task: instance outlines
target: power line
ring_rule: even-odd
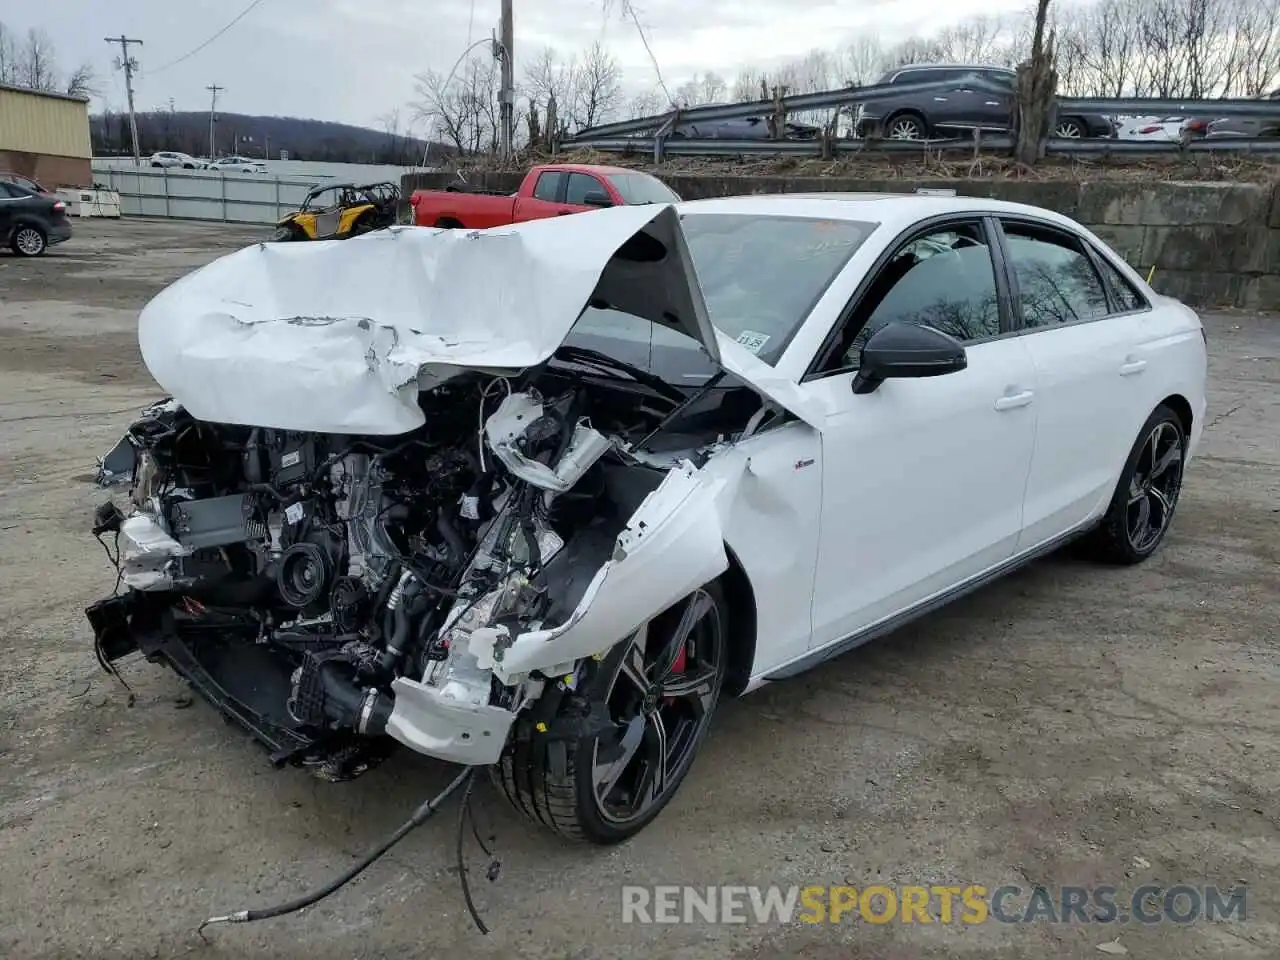
[[[651,47],[644,28],[641,23],[631,0],[621,0],[622,12],[631,19],[638,33],[643,46],[650,59],[655,72],[657,82],[667,99],[668,103],[674,105],[674,101],[670,94],[664,81],[658,61]]]
[[[208,46],[224,34],[264,1],[262,0],[253,0],[246,8],[225,26],[199,45],[187,53],[149,72],[149,74],[159,73],[188,59]]]

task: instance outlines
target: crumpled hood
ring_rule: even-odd
[[[484,230],[441,230],[401,226],[348,240],[254,245],[220,258],[167,287],[144,308],[138,322],[142,359],[155,380],[198,419],[301,431],[396,435],[423,424],[418,394],[466,370],[517,371],[546,361],[565,339],[586,305],[596,302],[678,329],[700,342],[711,358],[744,380],[776,381],[772,371],[712,328],[674,206],[652,205],[614,208]],[[793,384],[752,384],[812,423]]]

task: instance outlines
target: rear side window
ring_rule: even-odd
[[[1111,296],[1116,312],[1121,313],[1141,310],[1147,307],[1146,300],[1122,274],[1104,258],[1100,254],[1097,258],[1104,283]]]
[[[559,188],[564,174],[558,171],[548,171],[540,174],[534,190],[533,195],[536,199],[552,202],[556,200]]]
[[[1056,231],[1026,224],[1004,222],[1003,226],[1012,267],[1016,278],[1023,319],[1029,329],[1097,319],[1108,315],[1109,309],[1103,285],[1089,258],[1077,240]]]
[[[911,84],[937,82],[948,79],[946,71],[941,70],[923,69],[906,71],[898,74],[892,82],[896,84]]]

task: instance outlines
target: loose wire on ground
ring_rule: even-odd
[[[469,783],[474,775],[474,768],[468,767],[461,773],[441,792],[418,808],[409,819],[377,847],[370,851],[364,858],[324,886],[309,894],[276,906],[259,909],[245,909],[207,919],[196,929],[203,939],[203,928],[216,923],[241,923],[272,918],[295,912],[310,906],[333,893],[360,874],[417,827],[432,817],[445,800],[465,784]]]

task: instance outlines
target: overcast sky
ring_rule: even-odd
[[[40,26],[52,37],[63,69],[86,60],[95,66],[102,95],[94,107],[124,108],[123,76],[111,66],[115,51],[102,38],[123,33],[146,43],[133,51],[142,66],[135,87],[137,109],[156,109],[173,101],[177,109],[208,109],[208,84],[223,85],[218,106],[225,111],[309,117],[376,126],[376,118],[399,106],[407,118],[415,74],[429,67],[446,72],[472,39],[484,38],[498,22],[500,0],[327,0],[265,0],[205,49],[176,65],[166,66],[220,30],[249,4],[249,0],[0,0],[0,19],[17,32]],[[713,70],[730,77],[740,65],[769,66],[870,30],[889,43],[920,32],[926,7],[917,0],[884,0],[859,3],[820,0],[635,0],[669,89],[698,72]],[[617,0],[606,15],[602,0],[514,0],[517,68],[546,44],[572,53],[602,38],[623,68],[626,87],[637,91],[654,85],[654,72],[633,24],[623,18]],[[935,29],[975,12],[993,14],[1024,9],[1030,0],[956,0],[929,10],[928,27]]]

